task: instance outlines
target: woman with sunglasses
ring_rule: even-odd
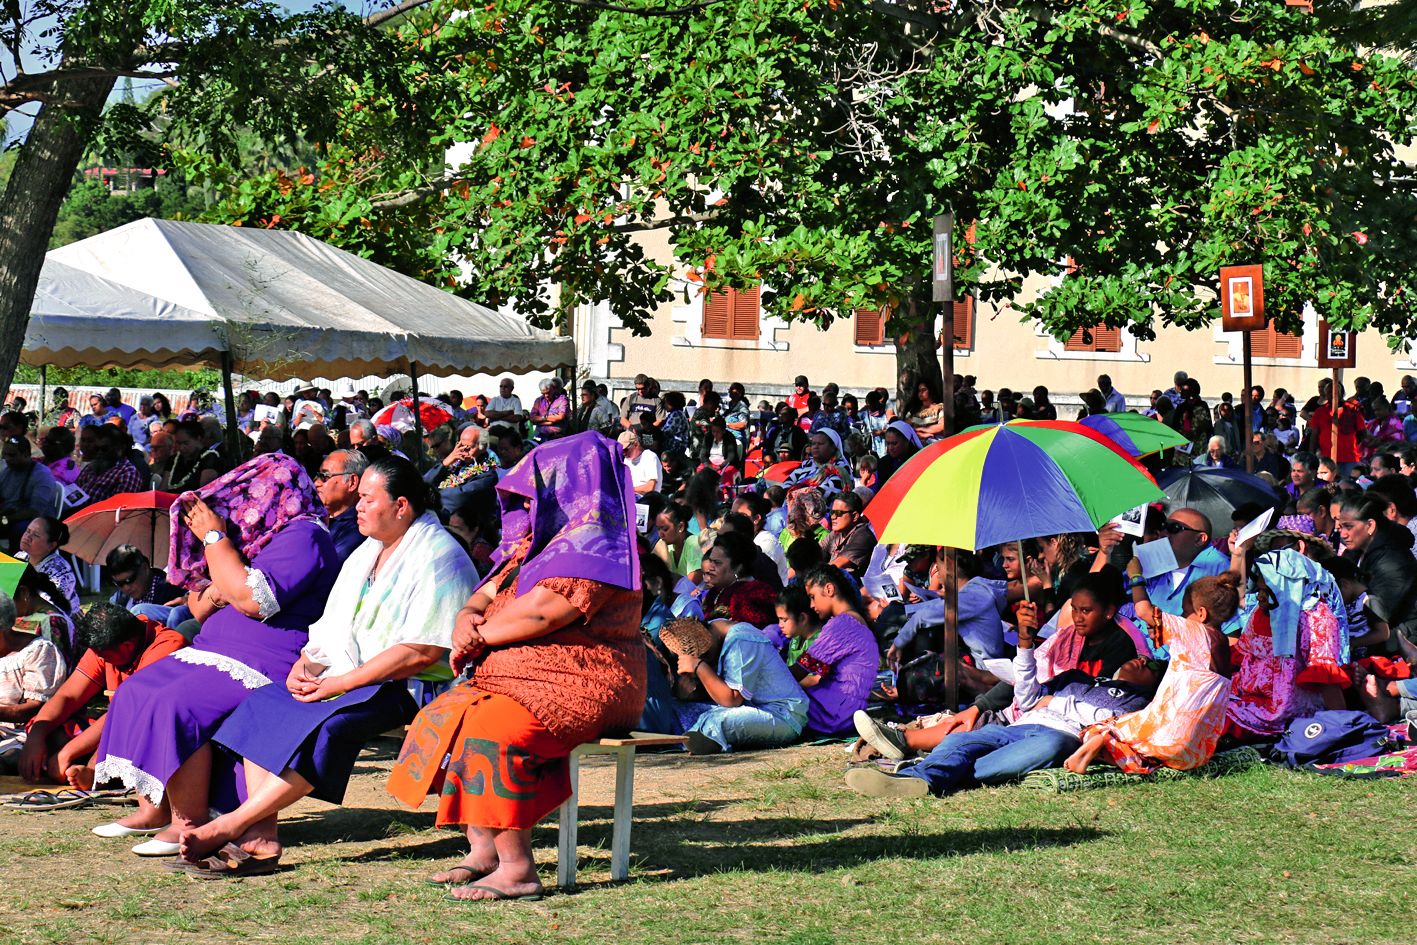
[[[1360,578],[1367,586],[1376,609],[1388,618],[1393,630],[1409,640],[1417,640],[1417,564],[1412,551],[1414,539],[1411,531],[1392,520],[1392,503],[1384,496],[1375,492],[1351,494],[1341,503],[1337,520],[1338,535],[1350,558],[1356,555]]]

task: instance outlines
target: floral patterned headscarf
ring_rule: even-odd
[[[280,529],[295,521],[306,520],[327,524],[327,513],[306,470],[292,457],[279,453],[260,455],[194,491],[182,493],[172,507],[179,512],[190,495],[200,498],[227,523],[227,532],[248,563],[266,546]],[[195,592],[211,583],[200,536],[194,535],[178,513],[171,520],[170,551],[167,575],[172,584]]]

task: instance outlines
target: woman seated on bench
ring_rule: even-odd
[[[531,899],[543,893],[531,852],[531,827],[571,796],[566,759],[577,746],[636,723],[645,702],[646,657],[639,627],[642,601],[634,519],[634,495],[619,446],[594,431],[550,441],[528,454],[497,486],[503,517],[502,539],[491,575],[459,612],[453,638],[453,669],[466,671],[467,680],[426,706],[413,721],[388,789],[400,801],[416,809],[430,793],[439,797],[436,825],[465,825],[471,852],[460,864],[431,878],[436,883],[452,883],[454,900]]]
[[[428,507],[429,490],[411,461],[390,455],[371,464],[360,479],[356,516],[364,541],[343,564],[322,616],[310,628],[309,640],[289,670],[284,684],[259,688],[222,723],[212,740],[244,759],[247,800],[236,809],[181,834],[181,858],[194,864],[188,872],[208,877],[234,877],[275,871],[283,850],[277,836],[277,813],[309,794],[334,805],[340,803],[359,752],[368,740],[411,721],[416,709],[405,682],[448,656],[457,610],[475,585],[476,573],[469,558]]]

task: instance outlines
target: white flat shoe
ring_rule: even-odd
[[[177,855],[180,849],[179,843],[154,839],[150,839],[134,846],[131,852],[142,857],[171,857]]]
[[[112,822],[92,828],[92,833],[97,836],[107,838],[120,838],[138,836],[151,836],[169,828],[167,824],[158,828],[134,828],[125,826],[117,822]]]

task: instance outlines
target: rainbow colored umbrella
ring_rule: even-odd
[[[929,544],[974,550],[1041,535],[1093,531],[1122,512],[1165,497],[1139,463],[1099,433],[1069,422],[1017,421],[1008,424],[976,428],[923,447],[892,476],[865,509],[882,542]]]
[[[1118,444],[1132,456],[1141,457],[1188,443],[1188,439],[1180,433],[1155,419],[1131,412],[1087,416],[1078,422],[1082,425],[1099,432]]]
[[[9,596],[13,597],[25,570],[29,566],[27,562],[2,553],[0,553],[0,590]]]

